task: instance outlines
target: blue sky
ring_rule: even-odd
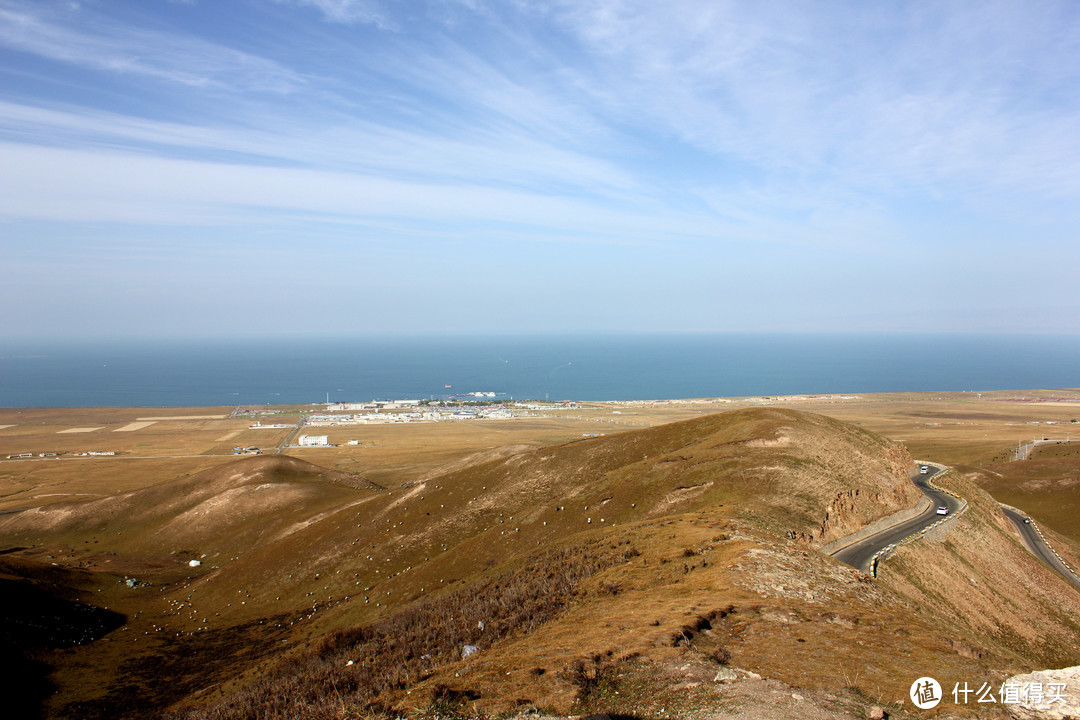
[[[0,297],[7,337],[410,332],[787,331],[1080,332],[1080,5],[1075,2],[700,2],[692,0],[413,0],[1,0],[0,15]]]

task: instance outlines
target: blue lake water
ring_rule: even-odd
[[[212,406],[267,403],[345,401],[439,397],[466,392],[497,392],[500,398],[602,400],[800,394],[1080,387],[1080,336],[641,334],[637,335],[309,339],[38,343],[0,343],[0,407],[129,406]]]

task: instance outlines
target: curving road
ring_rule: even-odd
[[[907,537],[925,528],[941,518],[936,512],[939,506],[948,506],[950,515],[956,512],[961,506],[961,501],[950,495],[929,486],[927,480],[941,473],[944,469],[929,465],[930,471],[925,475],[916,475],[913,480],[916,485],[931,501],[931,506],[927,511],[916,517],[857,542],[834,553],[833,557],[861,571],[868,572],[871,559],[878,551]]]
[[[1027,516],[1011,508],[1002,506],[1003,512],[1018,530],[1025,545],[1037,558],[1056,571],[1080,589],[1080,579],[1070,571],[1045,542],[1037,531],[1034,524],[1025,522]]]

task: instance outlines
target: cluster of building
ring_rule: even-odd
[[[118,453],[114,451],[87,451],[81,452],[71,453],[75,456],[83,457],[88,456],[114,456]],[[30,459],[35,457],[33,452],[14,453],[7,455],[7,459],[11,460],[22,459]],[[55,452],[38,452],[36,457],[42,458],[56,458],[65,453]]]
[[[367,424],[381,424],[419,422],[435,422],[457,420],[495,419],[510,419],[521,416],[525,413],[501,406],[485,407],[478,408],[455,406],[427,406],[409,411],[384,412],[385,405],[372,412],[366,412],[346,414],[320,413],[312,414],[305,419],[305,425],[315,427]],[[341,406],[330,406],[331,411]]]
[[[385,401],[377,400],[366,403],[337,403],[327,404],[326,408],[326,412],[368,411],[395,410],[417,408],[423,404],[423,401],[416,399],[402,400]]]
[[[537,411],[572,408],[577,407],[576,403],[564,402],[555,404],[514,402],[507,403],[464,402],[452,400],[427,400],[408,399],[402,400],[383,401],[379,400],[365,403],[327,403],[323,411],[313,413],[303,416],[302,427],[318,428],[362,425],[475,420],[504,420],[537,415]],[[297,447],[333,447],[327,435],[304,435],[297,437]],[[279,428],[288,427],[282,424],[264,425],[257,422],[250,429]],[[349,440],[348,445],[359,445],[359,440]],[[236,452],[251,449],[235,448]],[[486,393],[469,393],[475,396]]]

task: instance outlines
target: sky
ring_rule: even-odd
[[[0,0],[0,305],[0,335],[10,338],[235,335],[650,332],[654,331],[1079,333],[1080,320],[1080,2],[1043,0],[762,2],[611,0]]]

